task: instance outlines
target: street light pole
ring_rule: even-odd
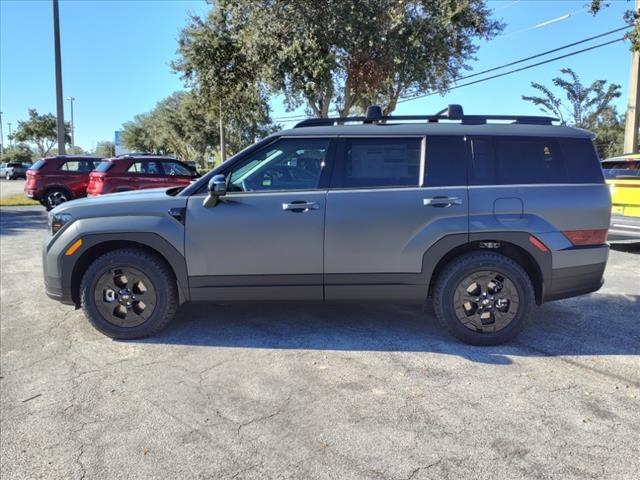
[[[12,131],[11,126],[12,128],[12,123],[10,122],[8,122],[9,132],[8,138],[9,142],[9,146],[11,147],[13,142],[12,139]]]
[[[55,66],[56,95],[57,117],[57,130],[58,152],[59,155],[65,155],[65,135],[64,112],[61,65],[60,38],[59,17],[58,0],[53,0],[54,44]]]
[[[67,98],[70,102],[70,107],[71,129],[71,147],[74,147],[75,143],[75,129],[74,116],[73,103],[75,99],[76,98],[72,96]]]

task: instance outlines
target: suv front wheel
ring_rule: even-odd
[[[168,266],[153,254],[137,249],[118,249],[102,255],[89,266],[82,279],[80,289],[81,304],[87,318],[94,327],[107,336],[117,339],[135,339],[153,335],[166,326],[172,319],[178,306],[178,295],[176,282]]]
[[[441,324],[456,337],[466,343],[474,345],[497,345],[511,340],[523,329],[534,303],[534,288],[526,271],[517,263],[509,258],[495,252],[473,252],[462,255],[447,265],[437,278],[433,293],[434,310]]]

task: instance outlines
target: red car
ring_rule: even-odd
[[[27,196],[39,201],[49,210],[66,201],[86,196],[86,189],[89,182],[89,174],[102,160],[98,157],[66,155],[64,156],[47,157],[39,160],[27,170],[24,191]]]
[[[125,155],[120,157],[104,159],[90,175],[87,195],[97,195],[141,189],[181,186],[186,186],[195,178],[199,177],[198,172],[186,164],[174,158],[148,155],[140,156]]]

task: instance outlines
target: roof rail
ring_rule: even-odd
[[[518,124],[551,125],[553,121],[559,121],[555,117],[539,116],[501,115],[465,115],[461,105],[451,104],[448,107],[433,115],[400,115],[388,116],[382,115],[382,109],[378,106],[369,106],[365,116],[342,117],[318,118],[314,118],[306,119],[296,124],[293,128],[298,128],[316,126],[328,126],[339,125],[347,123],[368,123],[375,124],[383,122],[425,120],[431,123],[436,123],[441,120],[458,120],[465,124],[485,124],[489,120],[495,120],[506,121],[511,120]]]

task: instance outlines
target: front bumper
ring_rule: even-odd
[[[608,241],[614,243],[640,243],[640,217],[616,215],[612,215],[611,220],[611,225],[609,230]]]

